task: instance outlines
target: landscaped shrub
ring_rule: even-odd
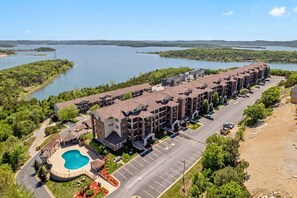
[[[57,133],[59,128],[56,126],[52,126],[45,128],[45,135],[48,136],[52,134]]]
[[[90,197],[90,196],[94,195],[94,191],[92,190],[87,190],[86,193],[86,195]]]
[[[124,163],[127,163],[130,159],[130,155],[126,153],[125,153],[120,157],[123,159]]]

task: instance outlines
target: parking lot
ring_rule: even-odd
[[[143,169],[147,167],[155,162],[159,159],[169,154],[175,146],[181,142],[188,141],[195,141],[178,134],[174,137],[169,138],[153,147],[152,149],[147,151],[143,153],[139,156],[134,159],[114,174],[115,177],[119,179],[121,183],[125,183],[127,180],[136,175]],[[143,197],[149,197],[147,198],[156,197],[159,195],[165,190],[176,180],[183,174],[184,168],[184,164],[183,159],[185,162],[185,171],[192,165],[201,157],[202,150],[196,150],[187,151],[181,160],[177,161],[166,169],[165,171],[159,174],[157,178],[153,178],[148,182],[149,184],[148,186],[140,187],[139,190],[134,194]]]
[[[262,86],[247,98],[238,98],[235,100],[231,100],[227,106],[223,106],[213,114],[214,120],[209,120],[205,118],[201,118],[200,121],[203,125],[196,130],[192,130],[180,131],[180,133],[174,137],[168,138],[161,143],[153,147],[153,149],[137,157],[113,174],[121,183],[120,187],[108,196],[114,198],[129,198],[134,195],[137,195],[143,198],[150,198],[157,197],[161,194],[182,175],[184,168],[183,159],[185,162],[185,169],[188,170],[201,156],[205,148],[205,142],[208,137],[221,129],[224,123],[228,121],[236,124],[242,119],[243,111],[248,105],[250,105],[258,99],[263,91],[279,82],[283,78],[274,77],[264,86]]]

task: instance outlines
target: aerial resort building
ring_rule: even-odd
[[[55,104],[54,107],[56,113],[60,110],[66,107],[71,105],[75,105],[78,109],[80,113],[84,113],[88,111],[90,107],[97,104],[101,107],[107,106],[113,104],[118,100],[122,100],[123,99],[125,94],[130,93],[132,97],[136,97],[141,95],[145,92],[150,91],[152,90],[152,86],[146,83],[116,90],[102,93],[94,95],[84,97]]]
[[[91,113],[91,117],[94,138],[113,150],[117,150],[123,147],[125,142],[130,141],[135,145],[136,143],[141,146],[146,146],[149,141],[155,139],[155,134],[164,129],[173,131],[179,128],[179,126],[191,119],[195,119],[203,110],[203,102],[206,98],[211,109],[213,105],[213,96],[214,92],[218,93],[221,103],[227,102],[227,98],[231,98],[236,96],[242,88],[247,88],[262,81],[270,75],[270,68],[264,63],[252,64],[232,70],[213,75],[209,75],[197,78],[189,82],[185,81],[175,86],[167,86],[164,90],[152,92],[144,92],[139,96],[127,100],[116,102],[115,104],[99,108]]]

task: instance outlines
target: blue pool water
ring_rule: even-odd
[[[81,154],[79,150],[71,150],[64,153],[63,153],[62,157],[64,158],[65,162],[64,167],[71,170],[75,170],[80,168],[84,166],[89,162],[89,158],[88,157]]]

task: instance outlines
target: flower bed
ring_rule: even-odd
[[[102,177],[112,185],[116,187],[120,186],[119,185],[119,182],[111,175],[109,174],[107,169],[105,166],[99,173],[100,176]]]
[[[90,197],[90,198],[94,197],[98,194],[108,195],[109,193],[109,192],[106,188],[98,186],[98,183],[95,181],[93,181],[89,187],[81,190],[81,191],[75,194],[74,198],[85,198]],[[87,193],[85,193],[89,190],[90,190],[94,193],[93,194],[92,196],[87,196]]]

